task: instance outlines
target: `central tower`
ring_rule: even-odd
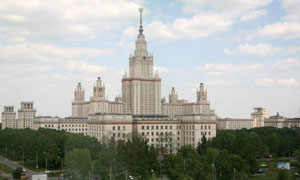
[[[145,39],[145,35],[143,33],[142,14],[143,10],[141,7],[139,10],[140,14],[140,18],[139,33],[136,40],[135,44],[135,48],[134,55],[130,54],[129,59],[129,77],[126,72],[122,80],[122,99],[124,103],[123,113],[128,114],[154,115],[161,114],[161,80],[157,72],[153,77],[153,56],[148,53],[147,48],[147,43]]]

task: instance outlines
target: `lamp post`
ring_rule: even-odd
[[[61,159],[61,166],[62,178],[64,176],[63,169],[63,158],[59,156],[56,157],[59,159]]]
[[[45,171],[47,171],[47,152],[44,152],[45,156]]]
[[[114,158],[111,162],[110,167],[110,180],[112,180],[112,165],[115,160]]]
[[[23,167],[25,163],[24,160],[24,150],[23,146],[19,147],[22,149],[22,157]]]
[[[36,159],[35,157],[36,161],[36,166],[35,167],[37,172],[38,166],[38,154],[36,150]]]

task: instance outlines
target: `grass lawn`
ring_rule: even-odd
[[[0,168],[2,172],[2,168],[4,172],[8,174],[12,174],[13,170],[13,169],[4,164],[0,163]]]

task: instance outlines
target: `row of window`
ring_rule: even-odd
[[[149,133],[151,132],[145,132],[147,133],[143,132],[141,133],[143,137],[144,136],[150,136],[151,133],[151,137],[152,135],[153,137],[155,133],[156,136],[161,135],[159,136],[167,135],[171,136],[173,134],[170,130],[170,132],[154,132],[156,133],[153,132]]]
[[[154,129],[158,130],[159,129],[163,130],[161,129],[171,129],[174,127],[171,125],[168,126],[168,125],[163,126],[165,125],[157,126],[159,125],[154,126],[154,125],[149,126],[149,125],[146,126],[142,125],[141,129],[143,130],[147,129],[145,130],[149,130],[151,127],[152,131]],[[177,125],[176,128],[179,129],[193,129],[195,128],[194,125]],[[201,127],[199,128],[204,129],[211,129],[211,125],[201,125]]]
[[[113,129],[112,127],[113,131],[117,129],[117,130],[121,130],[121,126],[116,126],[118,127],[114,126],[113,125]],[[126,130],[126,127],[124,126],[123,125],[122,130]]]
[[[76,125],[72,124],[66,125],[68,124],[64,125],[64,124],[60,126],[65,127],[87,127],[87,125],[81,124],[83,125],[79,124],[80,125],[74,124]]]

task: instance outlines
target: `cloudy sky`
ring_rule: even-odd
[[[167,97],[171,87],[175,87],[179,94],[179,98],[195,102],[196,96],[196,89],[202,81],[207,87],[211,106],[220,117],[232,117],[249,118],[253,107],[266,106],[271,114],[278,112],[288,117],[299,116],[300,102],[300,0],[228,0],[224,1],[216,0],[153,0],[149,1],[137,0],[17,0],[0,0],[0,106],[2,111],[4,105],[14,105],[18,110],[21,101],[33,101],[38,115],[67,116],[71,115],[71,104],[74,94],[74,88],[81,81],[86,91],[86,100],[92,95],[92,88],[97,76],[101,76],[105,82],[108,99],[113,100],[116,95],[121,93],[121,77],[128,68],[128,57],[134,50],[134,42],[138,33],[139,16],[138,7],[144,7],[144,33],[148,42],[148,51],[153,53],[155,69],[159,71],[162,81],[162,95]]]

